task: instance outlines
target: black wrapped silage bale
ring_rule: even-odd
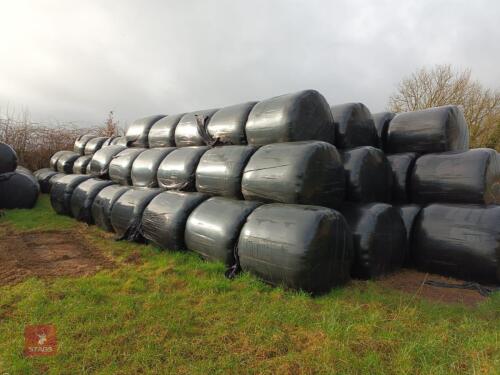
[[[372,279],[395,271],[402,267],[406,260],[408,252],[408,245],[405,225],[398,210],[389,204],[381,203],[358,204],[346,203],[339,210],[344,216],[352,232],[355,257],[351,273],[352,277],[364,279]]]
[[[306,204],[311,204],[334,208],[339,206],[343,202],[345,193],[345,175],[341,157],[334,145],[324,142],[316,141],[279,143],[262,146],[254,153],[245,167],[242,182],[242,192],[245,199],[267,202],[272,202]]]
[[[96,225],[102,229],[110,232],[114,231],[111,222],[111,212],[114,204],[124,193],[130,189],[129,187],[117,185],[110,185],[100,190],[93,201],[91,209],[91,213],[93,221]]]
[[[388,161],[391,167],[393,176],[392,191],[392,201],[395,203],[408,203],[411,201],[410,194],[410,187],[411,177],[414,165],[419,155],[415,153],[402,153],[400,154],[396,154],[386,155]]]
[[[94,178],[81,182],[74,190],[70,200],[71,216],[80,221],[82,221],[88,224],[93,224],[93,219],[91,214],[91,210],[93,202],[99,192],[106,187],[113,184],[113,181],[102,180]]]
[[[210,149],[204,153],[200,160],[196,170],[196,190],[210,195],[222,196],[239,199],[243,198],[241,190],[241,183],[244,169],[248,161],[256,149],[254,146],[227,146],[217,147]]]
[[[49,194],[52,187],[55,183],[56,181],[65,176],[66,176],[65,174],[56,172],[56,174],[52,175],[49,179],[48,181],[49,185]]]
[[[210,120],[207,128],[209,136],[218,144],[239,145],[243,145],[247,144],[245,132],[245,128],[250,112],[257,102],[247,102],[222,108],[215,113]]]
[[[144,151],[136,157],[132,165],[131,174],[131,178],[133,186],[140,187],[147,187],[149,188],[158,187],[157,175],[159,170],[160,165],[165,158],[172,152],[176,150],[174,147],[166,147],[164,148],[155,148]]]
[[[110,145],[120,145],[125,147],[129,147],[128,146],[127,138],[124,136],[120,136],[115,138],[111,141]]]
[[[17,163],[18,159],[15,150],[9,145],[3,142],[0,142],[0,174],[10,172],[14,172],[17,167]]]
[[[377,132],[369,109],[363,103],[344,103],[346,104],[336,105],[331,107],[331,111],[334,119],[335,135],[335,144],[338,149],[349,149],[364,146],[369,146],[378,147],[378,139]]]
[[[91,155],[93,154],[102,148],[104,144],[109,138],[105,137],[95,137],[89,140],[88,140],[85,146],[84,153],[86,155]]]
[[[249,214],[262,203],[258,202],[237,200],[220,197],[212,197],[199,205],[189,216],[186,224],[185,235],[185,241],[188,249],[199,254],[206,260],[221,261],[228,266],[236,265],[235,248],[242,228]]]
[[[198,205],[209,197],[208,195],[196,192],[189,192],[165,191],[154,198],[148,205],[144,211],[142,218],[142,232],[144,237],[150,242],[163,249],[172,250],[185,250],[186,248],[184,237],[186,224],[189,215]]]
[[[73,173],[76,174],[86,174],[87,172],[87,168],[92,158],[92,155],[82,155],[74,161],[73,168]]]
[[[127,148],[122,151],[114,156],[110,163],[109,168],[109,176],[111,180],[119,184],[127,186],[132,186],[132,179],[131,175],[132,171],[132,166],[135,160],[142,152],[146,150],[145,148]]]
[[[207,109],[185,114],[182,116],[175,129],[175,143],[177,147],[198,146],[206,145],[207,141],[206,136],[206,126],[213,115],[218,109]]]
[[[165,115],[155,115],[149,116],[135,120],[128,128],[125,135],[128,147],[136,147],[147,148],[149,147],[148,140],[148,135],[151,128],[155,123],[165,117]]]
[[[71,151],[62,150],[60,151],[58,151],[52,155],[49,162],[50,166],[50,168],[54,170],[55,171],[57,171],[57,163],[59,158],[66,153],[70,152]]]
[[[166,116],[154,123],[149,132],[148,137],[149,148],[164,147],[175,147],[175,130],[180,120],[184,115],[184,113],[180,114]]]
[[[34,177],[38,179],[38,176],[41,174],[45,173],[49,171],[51,172],[58,173],[49,168],[42,168],[37,170],[32,173]]]
[[[40,187],[40,191],[43,193],[50,193],[51,186],[50,181],[52,177],[58,174],[58,173],[54,171],[49,168],[45,168],[44,170],[40,170],[36,172],[35,177],[36,177]]]
[[[414,204],[403,205],[395,206],[398,210],[400,214],[406,229],[408,244],[412,244],[412,237],[413,227],[415,220],[420,212],[422,208],[422,206]]]
[[[477,205],[432,204],[423,208],[414,225],[412,247],[412,259],[418,269],[425,271],[483,283],[500,283],[500,206],[494,205],[489,206]]]
[[[500,155],[495,150],[482,148],[484,149],[474,149],[464,152],[452,152],[424,155],[418,158],[414,167],[411,179],[411,197],[413,202],[422,204],[438,202],[482,204],[500,204]]]
[[[158,167],[157,178],[159,187],[170,190],[191,191],[195,191],[196,170],[200,160],[203,155],[210,148],[206,146],[193,146],[176,149],[166,156]]]
[[[54,179],[56,176],[51,177],[55,180],[51,184],[50,199],[52,207],[57,214],[66,215],[71,215],[71,198],[73,193],[75,189],[78,185],[92,177],[88,175],[66,175],[56,179]]]
[[[40,189],[37,179],[32,175],[30,171],[19,167],[14,171],[0,174],[0,209],[28,209],[33,208],[37,201]]]
[[[85,153],[85,147],[88,141],[96,137],[92,135],[81,135],[75,140],[74,147],[74,152],[80,155],[84,155]]]
[[[333,287],[345,284],[350,279],[350,270],[353,257],[352,236],[344,217],[337,211],[323,207],[302,205],[274,204],[267,204],[256,208],[248,217],[239,235],[237,254],[242,269],[256,275],[264,281],[273,285],[283,285],[287,287],[314,293],[326,292]]]
[[[73,172],[73,167],[75,162],[80,156],[80,155],[76,153],[71,151],[67,151],[67,152],[63,154],[58,158],[57,163],[57,171],[61,173],[70,174],[74,173]]]
[[[372,116],[379,140],[378,147],[383,150],[387,149],[386,148],[388,128],[391,121],[395,116],[396,114],[392,112],[379,112],[381,113],[372,114]]]
[[[257,146],[275,143],[315,140],[324,141],[333,144],[335,135],[334,120],[326,99],[318,92],[314,90],[306,90],[275,97],[258,102],[252,109],[248,117],[245,129],[248,144]]]
[[[469,130],[462,110],[457,106],[450,105],[411,112],[399,113],[392,119],[389,128],[387,138],[386,151],[390,153],[415,152],[420,154],[446,152],[447,151],[466,151],[469,147]]]
[[[88,165],[88,169],[92,176],[107,179],[109,178],[109,166],[114,157],[126,148],[126,147],[118,145],[113,145],[102,148],[94,153],[90,162]]]

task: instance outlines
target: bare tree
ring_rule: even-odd
[[[485,88],[479,81],[472,79],[470,69],[459,71],[455,70],[449,65],[438,65],[431,69],[423,68],[403,79],[398,86],[397,91],[389,98],[389,110],[396,112],[411,111],[450,104],[460,105],[464,109],[464,114],[470,128],[471,147],[490,147],[500,150],[499,130],[500,126],[500,91]]]

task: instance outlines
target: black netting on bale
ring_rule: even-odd
[[[413,228],[412,259],[419,270],[485,283],[500,283],[500,206],[496,206],[437,204],[432,204],[423,208],[416,220]]]
[[[245,129],[248,144],[263,145],[274,143],[312,140],[316,140],[334,143],[334,133],[333,118],[327,101],[320,93],[314,90],[307,90],[268,99],[258,103],[251,109]]]
[[[248,161],[256,149],[254,146],[223,146],[210,149],[204,153],[199,162],[196,172],[196,190],[207,194],[242,199],[241,184],[244,169]]]
[[[80,155],[76,153],[71,151],[67,151],[67,152],[63,154],[58,158],[57,163],[57,171],[61,173],[70,174],[74,173],[73,172],[73,167],[75,162],[80,156]]]
[[[147,187],[152,188],[158,186],[157,174],[161,163],[171,152],[175,152],[177,150],[172,147],[167,147],[165,148],[160,148],[148,149],[137,156],[133,163],[131,173],[132,184],[137,187]]]
[[[353,202],[367,203],[370,202],[390,202],[391,198],[392,180],[392,169],[384,153],[379,149],[369,146],[365,146],[346,151],[342,153],[343,164],[346,174],[347,183],[346,196],[346,200]]]
[[[103,179],[109,178],[109,166],[114,157],[127,147],[116,145],[106,147],[102,148],[95,153],[94,154],[88,166],[91,175],[95,177],[105,178]]]
[[[203,202],[190,214],[186,224],[185,235],[185,241],[188,249],[199,254],[205,259],[215,261],[221,261],[228,266],[236,265],[235,250],[240,233],[240,231],[248,216],[253,210],[262,203],[257,202],[236,200],[219,197],[213,197]]]
[[[87,172],[87,168],[92,158],[92,155],[83,155],[74,161],[73,168],[73,173],[76,174],[86,174]]]
[[[106,187],[113,184],[114,182],[93,178],[79,184],[74,190],[70,202],[71,214],[76,220],[82,221],[88,224],[93,224],[93,219],[91,214],[91,210],[94,199],[101,190]]]
[[[245,128],[248,118],[250,112],[257,102],[249,102],[226,107],[225,107],[217,111],[211,118],[207,128],[210,137],[218,144],[242,145],[247,144],[245,132]]]
[[[379,140],[378,147],[384,150],[386,149],[387,137],[388,130],[390,122],[394,118],[396,114],[392,112],[381,112],[372,115],[372,116],[377,133]]]
[[[149,204],[144,211],[142,219],[142,231],[145,238],[162,249],[173,250],[185,250],[186,248],[184,237],[186,222],[190,214],[198,205],[209,197],[208,195],[195,192],[182,192],[166,191],[156,196]]]
[[[245,167],[242,182],[242,192],[246,200],[269,202],[312,204],[335,208],[343,202],[345,191],[345,175],[341,157],[334,146],[328,143],[319,141],[305,141],[301,142],[280,143],[263,146],[254,153]]]
[[[36,203],[40,190],[38,182],[34,176],[29,171],[24,168],[19,168],[12,172],[0,174],[0,209],[8,209],[21,208],[29,209],[33,207]]]
[[[450,151],[464,151],[469,149],[469,130],[464,116],[462,111],[459,107],[450,105],[411,112],[399,113],[392,120],[388,130],[386,151],[391,153],[414,152],[423,154]]]
[[[180,120],[184,115],[184,114],[169,115],[161,119],[154,124],[151,128],[149,132],[148,138],[149,148],[160,147],[172,147],[176,146],[175,141],[175,130]]]
[[[18,161],[17,155],[14,149],[9,145],[0,141],[0,174],[10,172],[14,172],[17,166],[17,159]]]
[[[102,148],[104,144],[108,139],[107,137],[96,137],[87,141],[86,146],[85,144],[84,154],[87,155],[91,155],[93,154]]]
[[[412,242],[412,236],[413,226],[416,218],[420,212],[422,208],[421,206],[412,204],[405,205],[395,206],[398,210],[402,219],[406,229],[407,239],[409,244],[413,243]]]
[[[360,204],[346,203],[340,209],[346,220],[352,232],[355,257],[351,275],[356,278],[367,279],[375,278],[397,270],[404,264],[408,251],[408,245],[405,225],[397,209],[389,204],[380,203]]]
[[[70,152],[72,151],[61,150],[63,151],[58,151],[52,155],[49,162],[50,168],[54,170],[55,171],[57,171],[57,162],[60,157],[66,153]]]
[[[38,181],[40,187],[40,191],[43,193],[49,193],[50,191],[51,186],[50,181],[53,176],[57,175],[57,172],[54,171],[48,168],[45,168],[47,169],[37,171],[35,172],[35,176]]]
[[[145,148],[128,148],[115,155],[110,163],[109,168],[109,175],[110,179],[119,184],[123,185],[128,186],[132,185],[132,180],[131,176],[132,170],[132,166],[135,160],[142,152],[146,150]]]
[[[177,147],[196,146],[207,145],[207,134],[206,126],[217,109],[208,109],[185,114],[178,123],[175,130],[175,143]]]
[[[92,218],[95,224],[102,229],[110,232],[114,231],[111,222],[111,211],[115,202],[127,191],[131,188],[123,186],[115,185],[111,185],[106,187],[99,191],[92,204],[91,211]]]
[[[78,185],[93,177],[86,175],[65,175],[58,178],[52,177],[50,196],[51,204],[56,213],[64,215],[71,215],[71,198],[74,190]]]
[[[135,188],[127,191],[120,196],[115,202],[111,210],[111,224],[117,236],[117,239],[130,241],[143,242],[144,238],[142,234],[141,223],[144,210],[154,197],[158,195],[161,191],[160,189],[151,189]]]
[[[196,169],[201,157],[209,148],[205,146],[194,146],[176,149],[165,157],[159,166],[157,176],[158,185],[162,188],[172,190],[195,191]]]
[[[378,135],[369,109],[363,103],[345,103],[347,104],[336,105],[331,107],[331,111],[334,119],[335,135],[335,145],[340,149],[348,149],[363,146],[369,146],[378,147]]]
[[[128,145],[128,144],[127,140],[125,136],[115,137],[111,142],[110,145],[119,145],[127,147]]]
[[[80,155],[84,155],[85,153],[85,147],[88,141],[96,137],[92,135],[81,135],[75,140],[74,147],[74,152]]]
[[[414,153],[402,153],[398,154],[386,155],[388,161],[391,167],[393,176],[392,191],[392,201],[396,203],[406,203],[410,202],[410,186],[412,171],[419,154]]]
[[[126,137],[128,146],[133,147],[137,147],[148,148],[148,135],[151,128],[155,123],[165,117],[165,115],[154,115],[135,120],[128,128],[126,132]]]
[[[326,292],[333,287],[345,284],[349,279],[351,264],[353,258],[352,237],[346,221],[340,213],[334,210],[317,206],[312,206],[277,204],[268,204],[256,208],[249,216],[240,233],[237,254],[242,269],[256,275],[268,283],[306,291],[316,293]]]
[[[427,154],[417,159],[413,171],[411,181],[411,197],[413,202],[418,203],[448,202],[455,203],[500,204],[500,155],[493,149],[473,149],[465,152],[451,152],[436,154]]]

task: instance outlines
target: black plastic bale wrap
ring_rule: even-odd
[[[18,160],[17,155],[14,149],[9,145],[3,142],[0,142],[0,174],[10,172],[14,172],[17,166],[17,162]]]
[[[387,135],[390,123],[396,114],[392,112],[379,112],[381,113],[372,114],[372,116],[377,133],[379,140],[378,147],[384,150],[386,149],[387,139]]]
[[[115,202],[126,192],[130,189],[129,187],[117,185],[110,185],[99,191],[92,204],[91,211],[92,219],[95,224],[102,229],[111,232],[115,231],[114,230],[111,223],[111,212]]]
[[[245,146],[225,146],[212,148],[204,153],[199,162],[196,172],[196,190],[207,194],[242,199],[241,184],[244,169],[248,161],[256,149],[254,146]]]
[[[370,202],[390,202],[391,198],[391,192],[393,180],[391,167],[384,153],[379,149],[369,146],[365,146],[342,152],[343,165],[346,173],[347,184],[346,195],[346,200],[353,202],[367,203]]]
[[[43,193],[49,193],[51,188],[51,186],[50,181],[52,177],[58,174],[58,173],[48,168],[46,169],[37,171],[35,175],[38,181],[40,187],[40,191]]]
[[[176,148],[170,147],[160,148],[148,149],[137,156],[132,165],[131,176],[132,184],[137,187],[150,187],[148,188],[158,187],[157,175],[162,162],[171,152],[175,152]]]
[[[185,235],[185,241],[188,249],[199,254],[206,260],[221,261],[228,266],[236,265],[235,248],[242,228],[249,214],[263,203],[251,201],[244,201],[218,197],[212,197],[202,203],[190,214],[186,224]]]
[[[340,155],[334,146],[328,143],[319,141],[306,141],[300,142],[277,143],[263,146],[254,153],[245,167],[242,182],[242,192],[245,199],[268,202],[294,203],[319,205],[333,208],[337,207],[343,202],[345,193],[345,174]]]
[[[333,118],[327,101],[320,93],[314,90],[307,90],[275,97],[257,103],[252,109],[248,117],[245,129],[247,141],[250,144],[259,146],[274,143],[313,140],[325,141],[333,144],[335,135]]]
[[[500,206],[494,205],[488,206],[470,205],[432,204],[423,208],[414,225],[412,249],[412,258],[418,269],[428,272],[441,274],[478,282],[500,284]]]
[[[144,237],[150,242],[163,249],[170,250],[186,250],[185,240],[184,238],[186,223],[190,214],[198,205],[210,196],[202,193],[194,192],[165,191],[154,198],[149,204],[144,211],[141,228]]]
[[[352,236],[344,217],[335,210],[317,206],[274,204],[266,204],[255,209],[248,217],[240,233],[237,248],[237,256],[242,269],[256,275],[268,283],[275,285],[283,284],[288,287],[314,293],[326,292],[333,287],[345,284],[350,279],[350,270],[353,257]]]
[[[398,210],[405,226],[407,236],[408,244],[412,243],[413,226],[418,215],[421,211],[422,207],[418,205],[414,204],[410,204],[404,205],[395,206]],[[410,260],[409,257],[407,257],[407,260]]]
[[[125,136],[115,137],[111,142],[110,145],[119,145],[127,147],[128,145],[128,144],[127,140]]]
[[[132,166],[135,160],[142,152],[146,150],[145,148],[128,148],[115,155],[111,161],[109,167],[109,175],[110,179],[119,184],[127,186],[132,186],[132,179],[131,175],[132,171]]]
[[[74,147],[74,152],[80,155],[84,155],[85,153],[85,147],[88,141],[96,137],[92,135],[81,135],[75,140]]]
[[[56,181],[65,176],[66,176],[65,174],[56,172],[56,174],[52,175],[49,179],[48,181],[49,185],[49,193]]]
[[[32,173],[34,177],[38,179],[38,176],[41,174],[45,173],[49,171],[56,173],[58,173],[49,168],[42,168],[37,170]]]
[[[87,142],[85,146],[84,153],[86,155],[91,155],[93,154],[102,148],[104,144],[108,139],[107,137],[96,137],[91,139]]]
[[[57,176],[51,177],[55,180],[51,184],[50,199],[52,207],[56,213],[63,215],[71,215],[71,198],[74,191],[77,186],[88,179],[92,178],[92,176],[86,175],[66,175],[59,178],[55,179],[53,178]]]
[[[155,115],[149,116],[135,120],[128,128],[125,135],[129,147],[137,147],[148,148],[148,135],[151,128],[155,123],[165,117],[165,115]]]
[[[418,157],[418,154],[414,153],[402,153],[400,154],[396,154],[386,155],[388,161],[391,167],[393,176],[392,191],[392,201],[396,203],[408,203],[411,201],[410,192],[410,185],[413,168]]]
[[[206,145],[208,140],[207,125],[214,114],[218,109],[207,109],[185,114],[178,123],[175,130],[175,143],[177,147],[198,146]]]
[[[162,188],[172,190],[191,191],[195,191],[196,170],[202,155],[210,148],[206,146],[193,146],[191,147],[184,147],[175,150],[166,156],[161,163],[158,169],[157,177],[158,185]]]
[[[39,195],[40,189],[37,179],[27,170],[18,167],[14,172],[9,172],[0,174],[0,209],[6,209],[23,208],[30,209],[35,205]]]
[[[70,200],[71,216],[80,221],[82,221],[88,224],[93,224],[93,219],[91,213],[92,204],[98,193],[104,188],[114,183],[112,181],[102,180],[93,178],[79,184],[74,190]]]
[[[340,149],[348,149],[363,146],[369,146],[378,147],[378,135],[369,109],[363,103],[344,103],[346,104],[336,105],[331,107],[331,111],[334,119],[335,135],[335,145]]]
[[[493,149],[482,149],[474,149],[464,152],[451,152],[436,154],[427,154],[417,159],[411,178],[411,198],[414,203],[430,203],[439,202],[485,204],[500,204],[500,154]]]
[[[57,171],[57,163],[59,158],[66,153],[70,152],[71,151],[62,150],[60,151],[58,151],[52,155],[49,162],[50,168],[54,170],[55,171]]]
[[[92,158],[92,155],[83,155],[74,161],[73,168],[73,173],[76,174],[86,174],[87,170],[87,168]]]
[[[148,135],[148,142],[150,148],[159,147],[175,147],[175,130],[180,120],[184,115],[184,113],[181,114],[169,115],[157,121],[151,128]]]
[[[73,172],[73,167],[75,162],[80,156],[80,155],[76,153],[71,151],[67,151],[67,152],[63,154],[58,158],[57,163],[57,171],[61,173],[70,174],[74,173]]]
[[[346,220],[352,232],[355,257],[351,275],[356,278],[367,279],[375,278],[397,270],[404,264],[408,253],[408,245],[405,226],[397,208],[385,203],[378,203],[360,204],[346,203],[340,209]]]
[[[391,153],[414,152],[422,154],[451,151],[466,151],[469,147],[469,130],[463,112],[459,107],[450,105],[411,112],[398,113],[391,121],[388,132],[387,139],[386,151]]]
[[[116,239],[140,242],[144,241],[141,225],[143,214],[146,207],[161,191],[160,189],[148,188],[130,188],[117,199],[111,209],[111,225],[118,238]]]
[[[126,147],[118,145],[113,145],[106,147],[102,148],[95,153],[94,154],[88,166],[91,175],[95,177],[99,177],[105,179],[109,178],[109,166],[114,157],[126,148]]]
[[[207,128],[209,136],[218,144],[241,145],[247,144],[245,132],[245,128],[250,112],[257,102],[248,102],[240,104],[234,105],[222,108],[215,113],[210,120]]]

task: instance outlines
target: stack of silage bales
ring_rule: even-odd
[[[195,251],[205,258],[223,261],[235,271],[239,268],[254,273],[267,282],[314,292],[322,292],[346,282],[350,276],[367,279],[382,276],[405,265],[414,265],[425,270],[479,280],[475,272],[456,272],[485,255],[490,269],[498,268],[500,253],[499,206],[484,206],[499,203],[498,153],[492,150],[468,150],[468,130],[460,108],[453,106],[400,114],[383,113],[372,115],[362,103],[351,103],[330,107],[322,95],[312,89],[261,101],[171,116],[157,115],[137,120],[129,128],[122,144],[97,151],[86,144],[79,149],[94,151],[84,175],[59,178],[52,193],[56,211],[73,215],[82,220],[116,232],[120,239],[151,242],[164,249]],[[435,232],[428,231],[428,212],[436,202],[483,204],[478,206],[462,206],[461,222],[453,229],[462,233],[447,233],[444,224],[430,224]],[[446,165],[468,164],[448,178]],[[488,220],[469,218],[466,212],[473,212],[479,217],[488,216]],[[455,263],[455,267],[438,267],[439,261]],[[467,231],[472,231],[479,240],[471,241]],[[460,247],[450,239],[462,237]],[[426,166],[444,166],[432,172]],[[489,247],[483,251],[484,240]],[[445,209],[456,210],[454,205]]]

